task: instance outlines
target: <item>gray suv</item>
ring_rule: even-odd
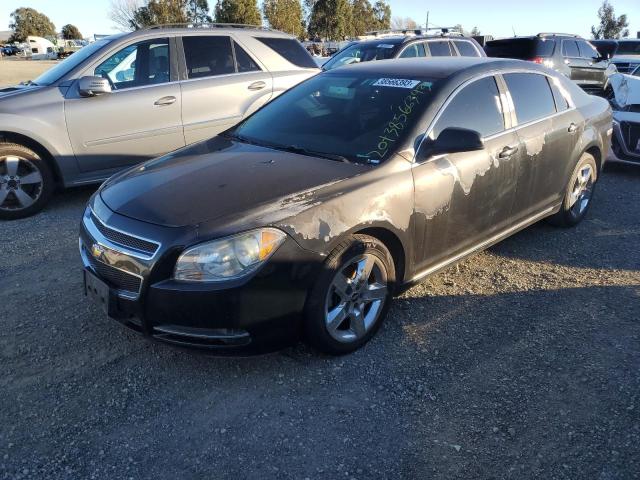
[[[67,187],[100,182],[124,168],[195,142],[209,138],[233,125],[287,89],[319,72],[311,56],[293,36],[252,26],[211,24],[206,26],[177,26],[154,28],[104,38],[80,50],[33,81],[0,90],[0,219],[9,219],[26,217],[42,209],[57,186]]]

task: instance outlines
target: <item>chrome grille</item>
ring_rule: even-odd
[[[639,144],[640,140],[640,123],[621,122],[620,127],[623,139],[627,149],[630,152],[636,153],[640,153],[636,148]]]
[[[141,285],[141,278],[105,264],[95,259],[85,248],[85,254],[91,266],[95,272],[100,278],[108,283],[113,288],[135,294],[139,294]]]
[[[91,215],[91,219],[95,226],[105,238],[118,245],[138,251],[148,255],[153,256],[159,247],[159,244],[130,235],[108,227],[101,222],[92,211]]]

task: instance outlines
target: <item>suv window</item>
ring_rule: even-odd
[[[591,45],[587,42],[583,40],[578,40],[577,43],[580,52],[580,56],[584,58],[592,59],[596,58],[600,56],[597,50]]]
[[[425,57],[426,56],[423,43],[418,42],[409,46],[400,54],[399,58]]]
[[[277,53],[296,66],[304,68],[318,68],[314,60],[300,42],[294,39],[284,38],[262,37],[257,37],[255,38],[269,47]]]
[[[431,56],[450,56],[454,55],[451,50],[450,46],[449,41],[443,40],[445,41],[432,41],[428,42],[428,47],[430,51]]]
[[[536,57],[548,57],[552,56],[555,48],[555,40],[544,38],[513,38],[511,39],[496,40],[487,42],[485,49],[486,54],[490,57],[507,58],[530,60]]]
[[[531,73],[512,73],[503,75],[515,107],[518,124],[522,124],[554,114],[556,110],[554,99],[549,84],[545,75]]]
[[[187,70],[187,77],[190,79],[207,77],[235,73],[235,67],[231,44],[231,40],[229,36],[185,36],[182,38]]]
[[[564,111],[570,108],[570,106],[566,98],[562,93],[559,86],[559,80],[550,78],[548,79],[552,92],[555,102],[556,108],[558,112]]]
[[[236,61],[237,67],[237,72],[244,72],[261,71],[261,69],[245,50],[241,47],[234,41],[233,43]]]
[[[471,42],[467,41],[458,41],[454,40],[453,42],[457,48],[460,55],[466,57],[479,57],[480,55],[475,47]]]
[[[563,56],[568,57],[580,57],[580,53],[576,41],[572,40],[562,40],[562,52]]]
[[[437,121],[429,137],[431,140],[435,140],[444,129],[451,127],[464,128],[477,131],[484,137],[498,133],[504,130],[504,121],[500,97],[496,82],[494,77],[488,77],[477,80],[465,87],[453,97]]]
[[[108,79],[112,82],[113,88],[119,90],[127,88],[170,82],[171,74],[169,55],[169,43],[167,38],[146,41],[127,46],[112,55],[95,68],[94,75],[101,76]]]
[[[394,55],[397,50],[396,45],[382,42],[373,44],[369,43],[356,43],[346,47],[330,58],[323,66],[323,70],[330,70],[345,65],[356,63],[393,58]]]

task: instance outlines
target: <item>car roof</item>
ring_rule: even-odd
[[[215,33],[243,35],[280,38],[295,38],[295,36],[276,30],[265,27],[251,25],[235,24],[217,24],[216,23],[200,25],[176,24],[160,25],[142,29],[136,30],[127,34],[128,37],[145,36],[151,33],[176,34],[203,35],[208,35]]]
[[[371,62],[363,62],[346,66],[326,72],[326,74],[348,74],[348,72],[356,72],[367,75],[375,75],[395,77],[404,77],[419,76],[429,78],[446,78],[466,72],[471,76],[483,71],[490,71],[496,69],[520,68],[534,71],[547,70],[534,63],[520,60],[485,57],[433,57],[428,60],[417,58],[382,60]]]
[[[466,40],[473,41],[472,38],[463,36],[423,35],[399,35],[395,36],[389,36],[370,39],[358,40],[352,42],[348,45],[352,45],[356,44],[361,45],[384,44],[389,44],[398,45],[408,43],[413,41],[430,40],[436,39],[447,40]]]

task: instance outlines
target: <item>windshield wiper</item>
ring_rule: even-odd
[[[337,154],[330,153],[317,151],[294,145],[289,146],[282,146],[279,149],[293,153],[317,157],[325,158],[330,160],[337,161],[345,163],[351,163],[347,158],[341,155]]]

